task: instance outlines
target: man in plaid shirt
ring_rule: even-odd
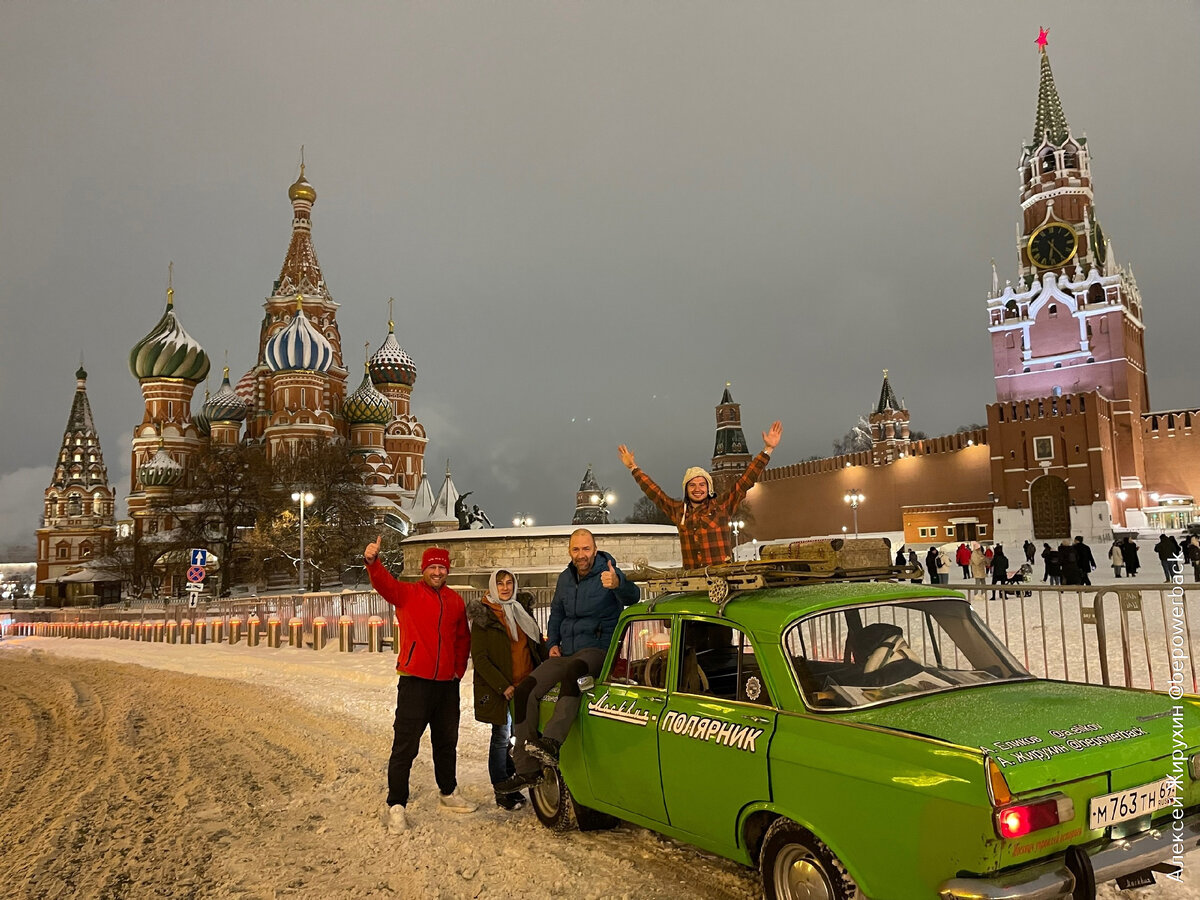
[[[621,461],[630,471],[638,485],[653,503],[678,526],[684,569],[692,569],[729,562],[731,554],[729,523],[748,491],[757,481],[768,464],[770,456],[779,443],[782,433],[781,422],[775,421],[767,432],[762,433],[764,448],[758,454],[728,492],[718,497],[715,492],[711,474],[699,467],[688,468],[683,477],[684,500],[672,499],[645,473],[636,465],[634,454],[623,443],[618,449]]]

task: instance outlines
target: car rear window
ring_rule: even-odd
[[[854,708],[914,696],[982,684],[1024,679],[1031,677],[966,602],[945,598],[864,605],[828,611],[801,619],[787,631],[784,643],[806,703],[813,708]]]

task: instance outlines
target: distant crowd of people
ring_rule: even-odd
[[[978,584],[1004,584],[1020,583],[1031,579],[1039,553],[1033,541],[1026,539],[1022,547],[1025,563],[1014,571],[1001,543],[985,546],[979,543],[961,542],[954,554],[953,563],[961,567],[963,581],[972,580]],[[1073,542],[1064,539],[1056,547],[1044,541],[1040,554],[1043,564],[1042,581],[1052,585],[1092,585],[1090,574],[1099,567],[1095,555],[1082,536],[1076,536]],[[1153,549],[1161,564],[1165,580],[1169,582],[1184,571],[1184,565],[1192,565],[1194,580],[1200,584],[1200,537],[1188,534],[1181,543],[1173,536],[1162,533]],[[1125,536],[1114,540],[1107,554],[1114,578],[1135,577],[1141,566],[1137,541]],[[932,545],[925,555],[925,569],[932,584],[949,584],[951,560],[945,550]],[[916,564],[916,552],[902,547],[896,557],[896,565]]]

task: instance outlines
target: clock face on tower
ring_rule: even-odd
[[[1040,227],[1030,237],[1027,249],[1029,257],[1034,264],[1041,268],[1054,268],[1062,265],[1072,258],[1077,251],[1077,236],[1070,226],[1057,222],[1051,222]]]

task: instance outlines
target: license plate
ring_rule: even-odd
[[[1098,830],[1146,815],[1170,805],[1174,797],[1174,782],[1169,777],[1158,781],[1091,799],[1089,803],[1089,830]]]

